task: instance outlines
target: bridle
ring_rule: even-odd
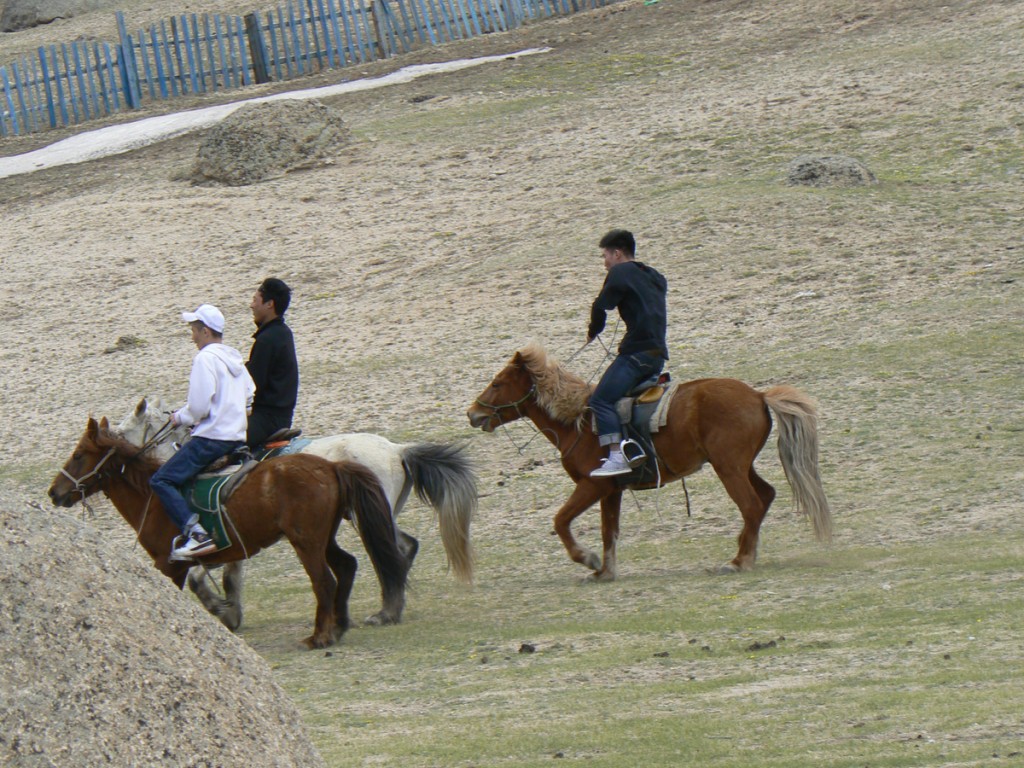
[[[60,474],[67,478],[74,486],[72,492],[80,495],[84,504],[89,483],[92,479],[98,477],[101,481],[104,476],[102,470],[103,466],[116,452],[116,448],[112,446],[93,468],[83,476],[76,478],[65,469],[61,467]],[[145,440],[145,432],[149,429],[148,425],[144,431],[143,436],[144,441],[135,456],[141,455],[158,443],[173,424],[169,418],[154,434],[149,440]]]
[[[474,402],[479,406],[493,411],[490,418],[496,416],[504,409],[509,408],[514,408],[518,417],[522,418],[524,415],[518,407],[527,401],[536,394],[536,385],[534,382],[528,391],[522,397],[515,401],[503,404],[495,405],[490,403],[486,403],[477,398]]]
[[[492,411],[490,418],[497,416],[501,410],[508,408],[514,408],[518,417],[534,430],[534,435],[521,445],[516,442],[508,428],[508,423],[500,420],[498,425],[520,455],[524,453],[526,448],[540,435],[550,431],[554,441],[555,448],[564,459],[576,447],[580,439],[580,433],[566,452],[562,455],[557,434],[549,429],[541,430],[536,428],[533,424],[518,407],[536,395],[537,388],[535,381],[525,395],[515,401],[498,405],[482,402],[478,397],[475,401],[477,405]]]
[[[109,470],[103,471],[104,464],[118,451],[112,446],[90,471],[77,479],[65,469],[61,467],[60,474],[67,478],[73,485],[72,493],[79,493],[81,505],[94,518],[96,513],[87,501],[87,493],[92,480],[97,477],[101,481],[106,478]],[[138,452],[128,460],[139,456],[155,444],[171,424],[169,419],[155,434],[150,440],[145,442]],[[137,545],[147,518],[153,491],[150,491],[147,497],[138,529],[135,544]],[[124,473],[126,467],[123,463],[120,471]]]
[[[81,499],[84,503],[87,493],[89,483],[93,478],[97,477],[102,480],[103,476],[102,470],[103,466],[115,453],[115,448],[111,447],[107,452],[93,468],[84,475],[78,478],[74,477],[64,468],[60,468],[60,473],[70,481],[74,486],[72,492],[77,493],[81,495]]]
[[[485,403],[478,398],[474,399],[477,406],[488,409],[492,412],[487,419],[497,418],[502,410],[509,408],[514,409],[518,418],[523,419],[526,415],[520,410],[520,406],[536,395],[537,389],[535,381],[526,393],[519,399],[511,402],[497,405],[490,403]],[[525,449],[540,432],[535,429],[535,434],[524,445],[519,445],[512,436],[505,421],[499,417],[498,425],[521,456]]]
[[[60,474],[69,480],[73,485],[72,493],[77,493],[80,497],[81,504],[91,517],[95,517],[95,512],[87,500],[89,487],[93,479],[97,478],[102,482],[106,475],[102,470],[104,465],[115,453],[115,448],[111,447],[107,452],[91,470],[79,478],[74,477],[64,468],[60,468]]]

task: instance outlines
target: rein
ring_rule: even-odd
[[[173,425],[171,417],[154,433],[153,437],[146,440],[146,433],[150,426],[147,424],[143,433],[143,443],[138,453],[143,453],[163,441],[164,436],[168,433]]]

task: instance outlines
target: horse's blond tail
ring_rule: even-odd
[[[437,516],[442,541],[449,564],[456,578],[465,583],[473,583],[474,558],[470,538],[470,527],[478,505],[477,479],[471,463],[465,454],[463,446],[428,443],[416,443],[403,448],[402,461],[418,497],[433,508]]]
[[[830,507],[824,492],[819,474],[818,457],[817,409],[814,400],[796,388],[789,386],[776,386],[768,389],[762,393],[765,401],[777,420],[779,433],[778,446],[781,462],[787,478],[792,488],[797,510],[809,516],[818,541],[830,541],[832,536],[832,524]]]

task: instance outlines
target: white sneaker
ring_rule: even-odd
[[[590,477],[604,477],[628,474],[633,471],[620,452],[616,452],[611,454],[608,458],[604,459],[601,465],[590,473]]]
[[[173,549],[170,559],[176,561],[193,559],[216,551],[217,547],[210,535],[200,528],[197,527],[191,531],[190,535],[183,545]]]

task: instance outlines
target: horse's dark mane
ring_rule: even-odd
[[[95,442],[98,448],[103,451],[113,448],[123,467],[123,478],[133,489],[143,494],[149,494],[149,481],[152,476],[161,465],[160,461],[147,453],[140,452],[140,448],[125,440],[111,430],[101,429]]]
[[[537,388],[537,402],[552,418],[563,423],[579,427],[583,419],[592,387],[580,378],[567,370],[556,360],[548,355],[543,346],[537,343],[531,343],[519,351],[519,355]]]

